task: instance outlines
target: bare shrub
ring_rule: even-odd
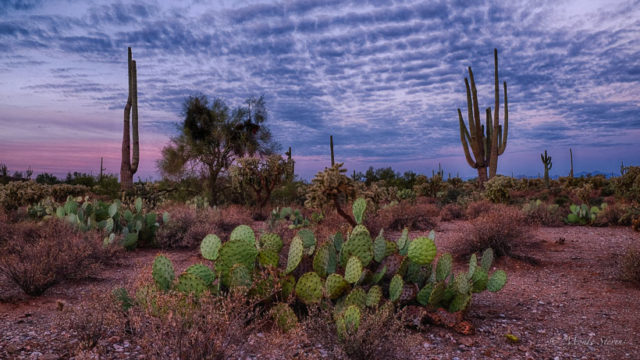
[[[251,210],[241,205],[229,205],[228,207],[222,208],[216,212],[212,212],[209,216],[210,220],[214,221],[216,225],[220,230],[222,234],[225,238],[229,235],[234,228],[240,225],[251,225],[253,221]]]
[[[390,206],[382,209],[376,214],[365,221],[366,224],[372,234],[377,234],[381,229],[390,230],[401,230],[406,227],[412,230],[430,230],[435,227],[439,211],[436,205],[427,203],[421,203],[413,205],[407,202],[403,202],[394,206]]]
[[[441,209],[440,213],[440,217],[441,221],[450,221],[464,218],[464,213],[463,209],[460,205],[456,204],[447,204]]]
[[[34,296],[41,295],[47,288],[65,279],[76,279],[90,277],[113,253],[114,247],[104,248],[102,236],[97,232],[93,231],[82,233],[60,220],[52,219],[41,224],[27,223],[19,223],[6,226],[5,234],[6,238],[0,250],[0,273],[4,274],[11,282],[19,286],[26,294]]]
[[[637,285],[640,285],[640,248],[629,248],[624,256],[623,256],[621,264],[621,275],[623,279],[629,281],[633,282]]]
[[[486,200],[479,200],[481,201],[476,201],[469,203],[465,212],[467,219],[471,220],[476,218],[481,215],[487,213],[496,206],[496,205]]]
[[[557,204],[548,205],[538,200],[539,201],[532,201],[523,206],[523,214],[526,222],[531,225],[541,225],[554,227],[563,226],[564,213]]]
[[[409,358],[407,352],[402,343],[403,335],[407,331],[391,306],[384,306],[376,311],[363,311],[359,327],[354,334],[347,334],[343,340],[338,337],[336,326],[332,316],[333,309],[327,308],[312,308],[302,324],[303,330],[311,343],[320,344],[327,350],[333,350],[333,358],[363,359],[400,359]]]
[[[488,248],[492,248],[496,256],[500,256],[523,257],[512,252],[521,242],[529,230],[524,220],[524,215],[516,208],[504,205],[495,205],[489,211],[471,220],[469,230],[462,233],[457,242],[455,252],[462,256],[467,256],[472,253],[481,252]]]

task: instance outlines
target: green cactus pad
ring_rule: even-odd
[[[438,260],[436,267],[436,281],[444,281],[449,275],[451,273],[453,260],[451,254],[445,252]]]
[[[172,284],[175,277],[174,272],[173,264],[166,256],[162,255],[158,255],[155,259],[152,266],[152,275],[155,283],[158,288],[162,290],[169,290]]]
[[[402,294],[403,289],[404,285],[404,281],[400,275],[396,274],[391,280],[389,287],[389,299],[393,302],[395,302],[400,299],[400,297]]]
[[[217,259],[220,247],[221,247],[221,241],[218,236],[212,234],[208,234],[202,241],[200,245],[200,250],[201,254],[205,259],[213,261]]]
[[[353,204],[352,208],[354,217],[357,224],[362,224],[363,218],[366,208],[366,200],[363,198],[358,198]]]
[[[176,290],[181,292],[185,294],[189,294],[200,295],[206,289],[206,285],[204,281],[196,275],[189,273],[182,273],[178,278],[176,285]]]
[[[282,300],[287,300],[294,290],[296,282],[294,277],[292,275],[288,275],[280,281],[281,289],[280,295]]]
[[[453,313],[466,310],[470,303],[471,299],[471,295],[466,293],[457,293],[453,298],[449,305],[448,310],[449,312]]]
[[[505,285],[507,280],[507,276],[505,272],[502,270],[497,270],[492,274],[487,283],[487,290],[492,292],[496,292],[501,290],[504,286]]]
[[[215,273],[208,267],[202,264],[194,264],[187,268],[184,272],[192,274],[198,277],[208,286],[212,284],[215,279]]]
[[[276,253],[280,253],[283,246],[283,242],[279,235],[274,233],[264,233],[260,238],[261,249],[268,249]]]
[[[472,285],[472,292],[476,292],[474,293],[480,292],[486,290],[488,281],[488,275],[486,271],[481,267],[477,267],[471,279]]]
[[[487,273],[490,271],[491,267],[494,257],[493,251],[490,247],[484,251],[484,252],[481,259],[481,266]]]
[[[249,288],[252,283],[252,277],[250,272],[246,266],[242,264],[238,263],[233,265],[230,271],[229,278],[230,278],[229,283],[229,288],[233,288],[244,287]]]
[[[426,237],[418,237],[409,243],[408,256],[414,263],[421,265],[426,265],[431,263],[436,256],[437,250],[434,241]]]
[[[389,256],[398,252],[398,247],[396,243],[391,241],[386,241],[386,246],[385,257]]]
[[[242,264],[248,269],[253,269],[255,266],[255,262],[258,252],[255,246],[245,240],[235,239],[237,240],[231,240],[224,243],[220,250],[218,260],[216,263],[216,269],[222,276],[222,284],[229,287],[229,273],[234,264]]]
[[[472,278],[474,273],[475,273],[477,266],[477,258],[475,254],[472,254],[472,255],[469,262],[469,269],[467,273],[467,278],[470,279]]]
[[[271,315],[276,324],[280,330],[286,333],[296,327],[298,323],[298,319],[295,313],[288,304],[284,303],[277,303],[271,310]]]
[[[349,305],[345,310],[343,314],[345,325],[346,330],[348,334],[355,334],[357,331],[360,325],[361,316],[361,312],[359,307],[355,305]]]
[[[312,231],[308,229],[301,229],[296,235],[302,239],[303,246],[307,254],[312,254],[315,248],[316,244],[316,240],[314,235]]]
[[[382,280],[382,279],[386,273],[387,269],[387,268],[386,264],[381,270],[374,274],[371,281],[372,284],[376,284]]]
[[[349,239],[350,238],[359,234],[360,233],[365,233],[370,236],[370,232],[369,231],[364,225],[360,224],[359,224],[354,227],[349,235]]]
[[[402,233],[400,237],[397,241],[397,245],[399,254],[402,255],[407,255],[409,242],[408,232],[408,228],[404,228]]]
[[[341,275],[333,273],[335,274],[331,274],[326,278],[325,285],[326,294],[328,298],[334,300],[340,297],[349,287],[349,284]]]
[[[383,294],[382,289],[379,285],[373,285],[369,290],[367,294],[366,305],[367,307],[371,307],[373,308],[377,307],[380,302],[381,299]]]
[[[344,299],[344,306],[355,305],[363,309],[365,308],[366,304],[367,295],[364,289],[360,287],[355,287]]]
[[[428,304],[432,306],[437,306],[443,299],[445,294],[445,290],[446,286],[444,282],[437,282],[433,287],[433,288],[430,295],[429,294]]]
[[[337,256],[333,247],[330,243],[324,243],[319,246],[315,254],[313,261],[313,268],[316,273],[320,276],[324,278],[330,274],[335,272],[337,264]]]
[[[408,265],[404,276],[404,280],[409,283],[413,283],[421,286],[427,278],[427,274],[425,269],[421,265],[417,264],[412,261],[408,261]]]
[[[357,283],[360,278],[362,274],[363,269],[362,264],[358,258],[352,255],[349,259],[345,268],[345,280],[352,284]]]
[[[141,198],[139,197],[137,198],[136,199],[134,205],[136,212],[139,213],[141,212],[143,203]]]
[[[255,235],[253,230],[249,226],[245,225],[239,225],[234,229],[230,235],[230,241],[237,240],[242,240],[246,241],[255,246]]]
[[[336,251],[341,251],[342,246],[344,242],[344,240],[343,236],[341,232],[337,232],[333,237],[333,244]]]
[[[286,269],[285,273],[288,274],[295,270],[300,263],[302,259],[304,250],[303,242],[301,238],[297,236],[295,236],[290,244]]]
[[[357,256],[360,260],[363,266],[366,267],[370,263],[373,258],[373,253],[372,242],[371,238],[368,233],[360,232],[354,236],[350,236],[349,240],[344,244],[342,249],[341,264],[346,267],[346,262],[350,256]]]
[[[374,260],[379,263],[384,259],[387,253],[387,242],[384,238],[383,234],[383,230],[381,230],[379,235],[375,239],[373,244],[373,248]]]
[[[470,291],[470,286],[469,281],[466,276],[466,274],[457,274],[455,277],[454,284],[457,292],[461,294],[468,294]]]
[[[433,289],[433,285],[432,283],[428,283],[419,291],[416,297],[417,302],[424,306],[426,306],[429,302],[429,298]]]
[[[279,259],[279,254],[270,249],[266,248],[268,249],[262,249],[259,253],[258,257],[258,261],[261,266],[265,268],[270,267],[276,268],[278,267]]]
[[[295,289],[296,295],[302,302],[308,305],[320,302],[322,298],[323,294],[323,288],[322,279],[314,272],[308,272],[301,276],[297,282]]]

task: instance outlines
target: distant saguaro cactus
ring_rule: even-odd
[[[496,175],[497,169],[498,156],[503,154],[506,148],[508,133],[508,112],[507,85],[504,81],[504,130],[499,121],[499,97],[498,56],[497,49],[494,49],[494,57],[495,101],[493,119],[491,124],[491,107],[486,108],[486,128],[481,123],[476,86],[471,66],[468,68],[470,83],[465,77],[467,100],[469,128],[467,129],[461,110],[458,108],[460,132],[460,138],[468,164],[478,170],[478,179],[480,184],[484,183],[488,178],[492,178]],[[487,178],[487,166],[490,170]]]
[[[137,76],[136,61],[132,59],[132,54],[130,46],[128,49],[128,84],[129,88],[127,101],[124,110],[124,124],[123,131],[122,152],[121,169],[120,173],[121,183],[121,190],[125,191],[133,189],[133,175],[137,172],[139,161],[139,146],[138,123],[137,81]],[[133,141],[133,153],[131,157],[130,140],[130,132],[132,133]],[[131,122],[131,131],[130,128],[130,120]]]
[[[544,181],[547,188],[549,187],[549,170],[551,169],[552,165],[552,157],[547,155],[547,150],[545,150],[544,154],[541,154],[541,160],[543,163],[545,168],[544,177]]]
[[[570,147],[570,167],[571,165],[569,176],[571,178],[575,177],[574,176],[573,157],[572,153],[572,149]]]

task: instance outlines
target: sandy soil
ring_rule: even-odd
[[[509,278],[506,287],[498,293],[483,293],[475,296],[468,317],[476,328],[476,335],[462,336],[445,329],[427,325],[422,331],[413,331],[405,340],[410,358],[424,359],[640,359],[640,289],[618,279],[618,260],[630,243],[640,244],[640,233],[633,233],[629,227],[621,228],[566,227],[532,229],[526,254],[541,260],[541,264],[536,266],[512,259],[501,259],[495,266],[507,271]],[[140,250],[124,254],[118,265],[105,269],[97,278],[81,282],[58,284],[38,298],[28,298],[0,278],[0,358],[52,359],[65,358],[87,358],[76,354],[78,339],[72,331],[62,328],[59,321],[61,303],[66,307],[76,306],[94,290],[109,292],[115,287],[127,284],[152,262],[158,250]],[[450,249],[456,238],[466,226],[465,222],[439,223],[436,240],[440,252]],[[124,339],[112,339],[110,358],[142,358],[139,348]],[[198,261],[197,251],[170,251],[169,256],[180,270]],[[330,357],[330,352],[307,343],[312,350],[300,349],[296,358]],[[247,354],[245,358],[278,358],[278,354],[262,354],[257,349],[255,354]],[[518,343],[509,342],[505,334],[512,334],[520,338]],[[466,265],[458,261],[460,269]],[[564,244],[557,243],[563,237]]]

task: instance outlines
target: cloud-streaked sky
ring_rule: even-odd
[[[337,160],[346,162],[347,169],[365,170],[369,165],[428,173],[441,162],[446,171],[470,177],[476,172],[465,163],[459,137],[456,108],[466,109],[465,79],[467,66],[473,67],[482,107],[493,106],[493,47],[498,48],[500,81],[507,81],[509,89],[509,139],[506,152],[500,159],[498,172],[534,175],[542,171],[539,153],[548,149],[553,158],[552,176],[568,174],[569,146],[574,150],[575,171],[618,172],[620,161],[640,165],[640,1],[584,0],[554,1],[339,1],[335,0],[241,1],[146,1],[0,0],[0,160],[14,170],[32,169],[60,174],[75,170],[98,173],[101,155],[109,172],[119,172],[122,114],[127,95],[127,46],[131,46],[137,63],[141,136],[141,167],[136,177],[157,177],[155,162],[180,118],[182,103],[186,96],[199,93],[222,98],[234,107],[250,96],[265,95],[271,128],[283,148],[292,147],[298,174],[307,179],[329,163],[329,135],[333,133]]]

